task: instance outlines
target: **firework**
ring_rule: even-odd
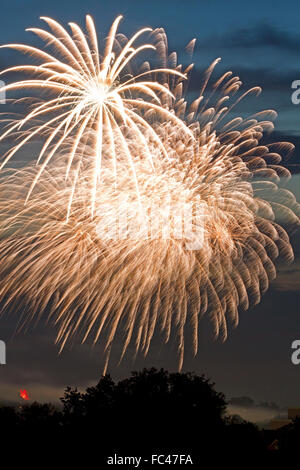
[[[300,208],[294,196],[284,186],[290,175],[281,163],[282,154],[290,153],[294,147],[288,143],[261,144],[263,136],[273,128],[274,111],[265,111],[245,119],[233,115],[235,106],[247,95],[260,92],[257,87],[240,94],[241,81],[229,72],[212,82],[211,76],[216,60],[203,76],[203,85],[198,98],[188,106],[184,97],[185,87],[180,74],[168,73],[163,86],[168,90],[161,105],[164,111],[151,121],[152,132],[146,132],[147,146],[154,168],[144,154],[144,144],[128,122],[121,131],[129,149],[136,177],[132,178],[131,167],[124,151],[118,155],[119,174],[116,180],[114,166],[105,158],[101,170],[101,184],[94,186],[94,145],[78,141],[77,149],[82,163],[81,172],[76,166],[69,169],[70,177],[66,179],[64,169],[70,160],[68,153],[57,153],[56,165],[50,162],[40,173],[40,168],[32,166],[18,170],[7,170],[0,183],[0,252],[3,261],[0,267],[0,292],[6,308],[17,307],[21,299],[31,307],[20,321],[21,325],[39,317],[43,311],[50,310],[50,318],[59,328],[57,340],[61,347],[77,333],[84,342],[90,335],[95,342],[104,337],[108,360],[114,338],[119,330],[126,332],[121,357],[130,344],[147,354],[155,331],[161,329],[167,343],[175,330],[178,338],[179,368],[183,363],[186,327],[191,324],[193,333],[193,352],[197,354],[199,319],[205,314],[211,317],[215,335],[226,339],[229,322],[237,326],[240,311],[258,303],[276,274],[276,262],[293,260],[293,252],[287,231],[299,226]],[[163,57],[164,69],[180,71],[174,53],[168,56],[166,38],[163,30],[157,30],[157,48]],[[98,130],[91,126],[91,141],[97,141]],[[33,180],[37,187],[24,205]],[[106,134],[102,141],[102,148],[107,149],[110,139]],[[94,191],[92,217],[90,195]],[[69,136],[63,142],[69,149]]]
[[[118,154],[124,154],[128,161],[138,191],[136,172],[133,161],[132,150],[128,145],[128,135],[132,135],[142,151],[142,155],[153,168],[154,164],[149,147],[149,141],[154,141],[166,159],[168,154],[161,140],[147,119],[146,114],[159,115],[160,119],[172,121],[183,131],[192,135],[182,121],[161,104],[168,97],[173,97],[168,87],[153,79],[155,73],[164,76],[170,74],[185,79],[185,75],[177,70],[164,67],[151,70],[148,62],[142,64],[142,69],[136,76],[130,67],[134,58],[143,51],[157,48],[152,44],[143,44],[136,47],[136,42],[144,33],[152,31],[150,27],[138,31],[129,41],[122,35],[116,36],[121,15],[112,24],[105,46],[103,55],[100,54],[95,26],[92,17],[86,16],[87,37],[76,23],[70,23],[71,34],[52,18],[42,17],[52,32],[36,28],[29,29],[55,50],[53,55],[37,48],[20,44],[11,44],[1,47],[9,47],[31,55],[38,59],[39,65],[16,66],[6,69],[2,73],[15,72],[30,73],[32,77],[2,87],[1,92],[30,89],[47,95],[46,100],[33,102],[31,111],[24,117],[13,121],[1,135],[0,142],[6,139],[19,136],[19,142],[4,155],[0,169],[26,144],[36,137],[45,136],[45,140],[38,157],[39,170],[28,191],[27,200],[30,196],[40,176],[51,160],[63,147],[68,156],[65,172],[66,179],[73,164],[80,170],[83,156],[79,151],[82,142],[94,149],[90,156],[93,161],[91,208],[92,216],[94,211],[96,188],[101,182],[101,172],[104,160],[108,161],[114,169],[116,181],[118,177]],[[64,145],[67,139],[72,142],[67,151]]]

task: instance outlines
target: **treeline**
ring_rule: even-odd
[[[99,462],[100,467],[107,462],[107,457],[114,454],[123,455],[149,456],[160,453],[167,454],[189,454],[198,464],[205,455],[212,460],[232,456],[247,458],[260,458],[277,459],[281,455],[287,455],[298,451],[300,443],[300,421],[296,420],[287,428],[277,431],[261,431],[255,425],[236,416],[227,416],[227,404],[224,394],[216,391],[213,383],[204,376],[199,376],[192,373],[170,373],[165,370],[145,369],[140,372],[133,372],[130,378],[115,383],[109,375],[102,377],[97,385],[89,388],[83,394],[75,388],[67,387],[61,400],[62,407],[45,404],[34,403],[17,407],[0,407],[0,422],[2,434],[11,442],[17,438],[18,445],[22,445],[24,449],[32,448],[33,443],[39,450],[49,454],[49,448],[53,455],[57,452],[69,453],[70,460],[85,450],[88,456],[95,455]]]

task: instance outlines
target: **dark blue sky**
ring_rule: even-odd
[[[219,71],[231,69],[239,74],[246,86],[255,84],[263,87],[264,92],[257,106],[274,108],[281,111],[278,120],[277,128],[293,134],[300,125],[300,114],[297,108],[290,106],[291,82],[300,76],[299,52],[300,48],[300,34],[299,30],[300,2],[290,0],[284,3],[270,0],[246,2],[215,0],[192,0],[185,2],[178,0],[154,0],[150,2],[134,0],[122,1],[113,0],[108,2],[97,0],[78,1],[58,0],[43,3],[36,0],[15,0],[2,3],[0,43],[15,42],[35,42],[32,33],[25,32],[25,28],[42,26],[39,16],[51,16],[64,23],[74,21],[83,25],[85,15],[90,12],[96,20],[99,33],[105,35],[109,26],[115,17],[120,14],[125,15],[120,29],[127,35],[144,26],[164,27],[168,35],[170,47],[180,53],[190,39],[197,38],[197,46],[194,58],[197,70],[202,70],[217,57],[222,57]],[[0,51],[0,65],[6,66],[8,51]]]
[[[248,3],[235,0],[224,1],[220,0],[189,0],[185,2],[178,0],[154,0],[150,2],[135,0],[113,0],[109,1],[93,0],[75,0],[71,2],[62,0],[53,0],[49,2],[41,2],[37,0],[13,0],[9,2],[2,2],[2,15],[1,36],[11,39],[26,26],[36,21],[39,16],[50,15],[65,21],[81,21],[86,13],[92,14],[99,23],[99,27],[104,26],[118,14],[123,14],[127,19],[127,23],[134,28],[146,25],[159,26],[165,27],[170,35],[180,41],[188,40],[190,36],[204,37],[209,34],[218,32],[223,33],[245,27],[260,22],[265,22],[290,33],[299,33],[299,2],[289,0],[283,3],[279,0],[252,1]]]
[[[0,43],[23,42],[32,43],[34,39],[31,33],[24,33],[25,28],[41,25],[40,16],[51,16],[63,23],[73,21],[83,24],[85,14],[90,13],[95,18],[99,34],[104,36],[116,15],[124,14],[120,30],[126,34],[134,33],[141,26],[164,27],[169,37],[170,50],[182,52],[189,39],[197,38],[197,46],[193,60],[196,65],[195,80],[193,86],[197,85],[197,76],[217,57],[223,57],[218,72],[230,69],[240,76],[246,86],[259,85],[263,87],[262,95],[250,103],[241,105],[240,112],[270,108],[279,112],[276,127],[279,136],[297,143],[294,162],[300,161],[300,107],[291,103],[291,82],[300,78],[300,1],[271,0],[244,2],[233,0],[153,0],[149,1],[127,0],[55,0],[42,2],[37,0],[1,0]],[[277,401],[281,406],[300,405],[299,393],[300,383],[300,367],[292,366],[290,360],[290,345],[293,340],[300,338],[300,249],[293,270],[284,272],[259,306],[251,311],[242,315],[241,324],[230,336],[225,346],[215,343],[203,333],[199,356],[195,359],[188,355],[184,368],[206,373],[216,381],[218,388],[229,396],[248,395],[259,401]],[[99,375],[101,364],[97,348],[91,352],[89,347],[75,346],[58,357],[57,348],[53,345],[54,333],[50,328],[41,328],[27,334],[12,338],[13,327],[6,318],[0,321],[0,339],[8,340],[8,364],[0,369],[0,397],[15,399],[18,388],[29,388],[37,400],[58,396],[64,385],[69,384],[83,386],[93,383]],[[145,364],[175,368],[175,349],[164,348],[161,353],[158,341]],[[121,367],[113,366],[112,372],[115,377],[122,377],[134,367],[142,367],[145,363],[139,358],[134,365],[127,359]],[[0,69],[11,61],[12,53],[2,49],[0,53]],[[292,184],[300,199],[300,177],[295,176]]]

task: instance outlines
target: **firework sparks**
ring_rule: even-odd
[[[160,327],[167,343],[173,330],[177,331],[180,368],[183,364],[186,325],[191,324],[193,333],[193,352],[197,353],[199,320],[203,314],[209,315],[213,323],[215,336],[227,337],[228,322],[237,325],[240,311],[258,303],[276,274],[276,260],[293,261],[293,251],[286,231],[299,226],[300,208],[293,194],[283,186],[290,174],[281,164],[281,154],[290,152],[293,146],[288,143],[260,144],[263,135],[273,128],[274,111],[261,112],[249,118],[231,117],[231,112],[244,96],[259,92],[258,87],[239,94],[241,81],[228,72],[211,84],[211,75],[218,60],[206,71],[199,97],[188,106],[184,98],[182,72],[171,74],[169,66],[179,72],[174,53],[168,56],[165,34],[159,29],[159,49],[169,78],[167,84],[148,86],[150,90],[167,90],[154,120],[145,124],[147,147],[130,120],[124,118],[124,128],[109,126],[115,136],[113,140],[104,130],[100,141],[103,155],[112,143],[119,150],[125,141],[130,153],[130,165],[123,148],[118,159],[119,175],[115,179],[115,166],[106,158],[101,164],[101,184],[95,185],[95,167],[90,162],[95,154],[95,140],[99,146],[99,127],[91,126],[89,143],[78,138],[71,152],[71,160],[80,156],[81,170],[71,165],[69,153],[57,152],[56,165],[49,161],[42,168],[31,166],[18,170],[7,171],[0,182],[0,251],[3,261],[0,267],[0,294],[5,300],[5,308],[14,308],[22,298],[31,307],[20,321],[20,325],[39,317],[46,308],[51,310],[50,317],[59,328],[57,341],[62,346],[76,334],[80,334],[83,342],[91,335],[95,342],[104,336],[108,360],[112,344],[118,330],[123,329],[126,333],[121,357],[131,343],[147,355],[154,332]],[[113,30],[109,37],[107,49],[112,50]],[[86,62],[82,67],[92,66],[93,54]],[[33,180],[37,188],[28,200]],[[90,196],[93,192],[93,217],[90,211]],[[71,136],[65,136],[64,143],[68,149]],[[134,112],[125,103],[126,113]],[[67,164],[69,179],[64,177]],[[111,74],[113,66],[105,65]],[[151,213],[156,215],[147,223]],[[189,43],[189,52],[195,43]],[[178,230],[183,221],[184,230]],[[132,179],[132,166],[136,177]]]
[[[118,176],[118,154],[124,155],[128,161],[138,194],[137,177],[131,150],[128,146],[126,135],[132,134],[150,165],[155,167],[149,148],[149,140],[154,140],[165,158],[169,158],[163,143],[145,116],[145,113],[158,114],[161,119],[171,121],[192,136],[183,122],[161,104],[167,97],[174,98],[168,87],[150,78],[155,74],[174,75],[183,80],[187,77],[179,71],[170,68],[150,69],[147,62],[147,69],[135,75],[130,69],[131,62],[139,54],[146,50],[157,48],[151,44],[145,44],[135,47],[136,42],[145,32],[152,32],[151,28],[145,28],[139,31],[121,47],[116,33],[122,16],[118,17],[111,26],[104,50],[104,54],[100,55],[96,29],[92,18],[87,16],[86,21],[87,35],[74,23],[70,23],[71,34],[52,18],[42,17],[52,32],[36,28],[29,29],[56,50],[54,55],[33,47],[20,44],[11,44],[6,46],[36,57],[41,64],[37,65],[16,66],[5,70],[1,74],[12,72],[30,73],[34,78],[18,81],[3,87],[0,92],[34,89],[42,93],[48,93],[49,98],[42,102],[35,103],[32,110],[23,118],[12,123],[0,138],[0,142],[20,132],[21,136],[20,140],[3,158],[0,168],[4,167],[11,158],[26,144],[34,138],[46,134],[46,138],[38,157],[39,170],[28,191],[27,200],[30,196],[40,176],[45,168],[67,140],[71,141],[65,173],[67,179],[73,163],[80,169],[83,155],[79,151],[82,142],[93,147],[93,176],[91,211],[93,216],[97,186],[101,180],[101,172],[104,160],[109,160],[114,169],[116,181]],[[38,120],[42,120],[41,124],[36,124]]]

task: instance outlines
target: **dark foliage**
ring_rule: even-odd
[[[29,450],[37,449],[49,458],[60,459],[64,455],[70,461],[76,461],[83,454],[87,457],[97,457],[101,469],[105,464],[107,457],[116,453],[120,455],[152,456],[150,454],[190,454],[197,463],[206,455],[212,461],[226,459],[232,456],[242,455],[248,459],[259,458],[277,459],[278,455],[290,452],[299,447],[300,421],[296,420],[289,428],[275,434],[270,434],[259,431],[255,425],[235,416],[227,417],[225,395],[216,391],[213,384],[207,378],[190,373],[169,373],[165,370],[145,369],[140,372],[133,372],[130,378],[115,383],[109,375],[102,377],[97,385],[89,388],[83,393],[74,388],[67,387],[61,400],[63,407],[57,408],[49,404],[41,404],[35,403],[18,407],[0,407],[0,419],[1,427],[10,442],[18,442],[19,447],[23,446],[23,454]],[[277,439],[276,445],[270,446]]]

